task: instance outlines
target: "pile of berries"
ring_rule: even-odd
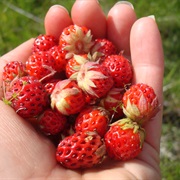
[[[52,140],[57,148],[55,157],[62,166],[72,169],[83,168],[88,168],[103,163],[104,159],[109,158],[116,160],[124,161],[135,158],[142,150],[145,137],[145,131],[142,126],[155,116],[159,109],[159,105],[157,97],[152,87],[142,83],[132,85],[133,69],[131,62],[124,56],[122,51],[119,52],[113,43],[107,39],[94,39],[90,29],[74,25],[65,28],[59,38],[57,39],[51,35],[39,35],[34,41],[31,54],[25,63],[13,61],[4,66],[3,77],[4,102],[12,107],[18,115],[31,123],[46,136]]]

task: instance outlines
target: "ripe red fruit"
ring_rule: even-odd
[[[54,74],[56,73],[55,68],[56,66],[54,58],[47,52],[43,51],[42,52],[38,52],[31,55],[26,62],[26,68],[27,72],[30,76],[34,76],[36,77],[40,80],[44,79],[47,80],[53,77]]]
[[[113,78],[114,82],[114,86],[119,88],[120,87],[125,87],[127,85],[131,84],[132,79],[133,75],[132,65],[131,64],[129,60],[125,58],[122,54],[118,54],[120,55],[111,55],[106,58],[102,64],[110,71],[110,74]]]
[[[112,88],[105,97],[100,100],[100,106],[104,107],[105,109],[109,111],[111,118],[112,122],[114,120],[116,120],[123,117],[124,115],[122,107],[122,99],[125,92],[125,89],[123,88]]]
[[[60,80],[61,79],[52,79],[48,81],[43,84],[46,91],[50,96],[51,94],[54,89],[56,85]]]
[[[101,163],[103,161],[105,154],[105,146],[103,141],[99,135],[97,133],[93,132],[77,132],[72,135],[67,137],[61,141],[60,142],[57,148],[56,154],[56,158],[59,163],[63,166],[70,169],[81,169],[90,168]]]
[[[61,113],[65,115],[70,115],[78,113],[81,111],[85,104],[85,98],[84,94],[75,81],[69,79],[65,79],[57,83],[51,95],[51,105],[52,109],[55,109]]]
[[[33,45],[32,52],[34,53],[42,51],[47,51],[54,46],[58,44],[58,40],[53,36],[51,35],[41,34],[35,38]]]
[[[78,55],[74,54],[72,58],[69,59],[67,64],[66,67],[66,74],[67,78],[73,79],[75,80],[77,79],[77,75],[81,67],[81,65],[82,65],[89,61],[89,59],[88,54],[84,54]]]
[[[8,63],[4,66],[3,71],[2,78],[4,82],[10,82],[15,78],[17,77],[18,78],[23,76],[26,75],[26,71],[25,64],[21,63],[23,62],[16,61],[12,61]]]
[[[78,86],[86,93],[94,98],[100,98],[106,95],[112,87],[114,83],[112,77],[111,77],[107,68],[96,62],[88,62],[82,65],[80,70],[78,73],[77,78]]]
[[[27,74],[26,71],[25,64],[21,62],[17,61],[12,61],[8,63],[4,66],[3,71],[2,77],[4,89],[5,92],[8,91],[9,87],[11,86],[11,82],[16,79],[26,75]]]
[[[69,25],[71,26],[66,27],[61,34],[59,40],[59,44],[62,49],[66,51],[66,55],[65,58],[68,59],[72,57],[74,53],[75,54],[85,54],[89,52],[92,45],[93,45],[92,36],[91,32],[87,27],[74,25]]]
[[[55,69],[58,73],[59,72],[65,71],[65,68],[68,61],[65,59],[65,55],[66,55],[65,51],[60,48],[59,46],[54,46],[47,52],[54,58],[55,62]]]
[[[107,39],[103,38],[105,39],[103,39],[97,38],[99,39],[95,39],[94,44],[91,49],[91,53],[94,59],[98,60],[99,62],[103,62],[104,59],[108,57],[108,56],[113,54],[117,54],[117,49],[113,43]]]
[[[80,113],[76,119],[75,124],[75,131],[96,131],[102,138],[108,129],[108,126],[110,122],[109,118],[109,114],[108,111],[101,107],[95,106],[89,106],[85,108],[80,112]]]
[[[138,122],[138,123],[143,125],[146,122],[155,116],[159,110],[159,104],[158,99],[153,89],[153,88],[146,84],[141,83],[137,83],[139,84],[132,85],[125,93],[123,97],[123,110],[125,115],[134,121]]]
[[[10,105],[16,112],[18,114],[22,117],[25,118],[32,118],[37,116],[42,113],[42,112],[47,106],[48,101],[47,94],[47,93],[43,87],[42,83],[35,77],[33,76],[24,76],[14,81],[11,87],[8,92],[6,92],[4,101]]]
[[[115,160],[125,161],[128,160],[132,159],[138,156],[142,150],[143,145],[144,141],[145,133],[144,129],[143,129],[135,122],[127,118],[118,121],[112,124],[111,124],[110,128],[104,137],[107,153],[109,157]]]
[[[49,108],[47,109],[39,116],[38,121],[38,126],[40,127],[41,131],[47,135],[54,135],[59,133],[63,131],[66,125],[67,121],[67,120],[66,116],[61,114],[56,111],[53,110]]]

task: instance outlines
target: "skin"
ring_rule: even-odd
[[[135,159],[125,162],[116,162],[108,160],[99,167],[80,171],[73,171],[64,168],[55,161],[55,148],[51,141],[40,134],[26,121],[19,117],[12,108],[0,101],[0,158],[0,177],[9,178],[29,179],[33,178],[42,179],[71,179],[75,180],[108,179],[108,180],[115,179],[161,179],[159,164],[159,158],[160,142],[162,118],[162,106],[163,102],[162,91],[163,72],[164,68],[162,43],[159,31],[155,20],[149,17],[144,17],[137,20],[135,12],[131,7],[126,4],[117,4],[111,8],[106,18],[96,0],[86,1],[76,0],[72,8],[71,14],[71,18],[66,9],[61,6],[54,6],[50,8],[46,15],[44,24],[46,33],[54,35],[58,38],[63,28],[73,23],[87,26],[92,29],[95,37],[106,37],[113,41],[120,50],[124,50],[125,55],[131,58],[134,69],[134,78],[133,83],[143,82],[148,84],[153,87],[159,99],[161,105],[161,109],[155,118],[145,126],[146,133],[146,137],[142,153]],[[0,76],[2,76],[2,70],[6,63],[15,60],[25,62],[28,57],[31,53],[32,44],[34,39],[30,39],[0,58]],[[0,94],[1,98],[3,94],[1,88]],[[0,79],[0,85],[3,85]]]

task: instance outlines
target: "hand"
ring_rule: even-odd
[[[162,115],[162,109],[152,121],[147,124],[145,128],[147,134],[142,153],[136,159],[125,162],[115,162],[109,161],[105,163],[100,167],[81,171],[77,171],[67,170],[57,163],[55,159],[55,147],[50,141],[39,133],[35,131],[31,125],[16,114],[12,108],[0,101],[0,159],[0,177],[7,178],[13,178],[26,179],[30,178],[73,179],[131,179],[160,179],[159,158],[159,151]],[[106,37],[113,41],[120,50],[124,50],[125,55],[131,58],[134,69],[134,83],[143,82],[148,84],[153,87],[157,95],[162,107],[162,92],[163,70],[164,66],[163,57],[163,53],[160,35],[155,20],[149,17],[144,17],[136,20],[136,15],[132,7],[126,4],[119,3],[114,6],[110,10],[106,18],[99,5],[96,0],[86,1],[76,0],[71,11],[71,19],[65,8],[58,6],[53,6],[47,13],[45,19],[45,29],[47,34],[51,34],[58,37],[62,31],[63,28],[73,23],[91,28],[95,37]],[[2,76],[3,67],[8,61],[17,60],[25,62],[31,52],[33,39],[29,40],[18,47],[0,58],[0,72]],[[0,94],[2,98],[2,88]]]

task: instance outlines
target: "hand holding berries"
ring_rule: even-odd
[[[58,42],[53,36],[41,35],[36,38],[32,47],[33,51],[27,60],[25,65],[14,61],[11,65],[5,66],[3,74],[4,88],[4,101],[8,103],[23,119],[34,118],[39,130],[50,139],[53,136],[59,138],[56,153],[56,161],[67,168],[73,169],[84,168],[90,168],[94,166],[100,165],[107,156],[115,160],[122,161],[126,161],[137,157],[143,149],[143,145],[145,138],[145,130],[141,127],[156,115],[159,109],[159,103],[156,95],[153,89],[146,84],[142,83],[131,85],[133,77],[133,67],[130,61],[124,56],[122,52],[117,52],[117,49],[112,42],[106,39],[94,39],[89,28],[75,25],[71,25],[63,30]]]

